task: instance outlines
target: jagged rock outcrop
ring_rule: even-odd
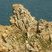
[[[8,26],[6,26],[0,25],[0,52],[52,52],[52,22],[49,22],[45,20],[41,19],[38,21],[34,18],[36,17],[31,16],[30,12],[25,8],[24,7],[23,5],[19,4],[13,4],[12,6],[13,10],[13,14],[10,18],[10,23],[12,23]]]

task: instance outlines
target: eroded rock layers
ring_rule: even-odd
[[[31,16],[30,12],[25,8],[24,7],[23,5],[19,4],[13,4],[12,6],[13,10],[13,14],[10,18],[10,21],[11,25],[10,26],[6,26],[0,25],[0,52],[52,52],[52,22],[49,22],[45,20],[41,19],[38,21],[34,18],[36,17]]]

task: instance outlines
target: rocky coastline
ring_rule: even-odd
[[[13,15],[11,16],[10,17],[10,25],[8,26],[0,25],[0,52],[52,52],[52,22],[48,22],[48,21],[42,19],[38,20],[36,20],[36,17],[32,16],[29,11],[25,8],[24,7],[23,5],[19,4],[13,4],[12,7],[13,11]]]

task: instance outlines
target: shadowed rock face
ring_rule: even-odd
[[[13,10],[13,14],[14,15],[10,16],[10,21],[11,25],[10,26],[6,26],[0,25],[0,52],[52,52],[52,22],[49,22],[45,20],[41,19],[38,21],[34,18],[36,17],[32,17],[29,11],[25,8],[24,7],[23,5],[19,4],[13,4],[12,6]]]

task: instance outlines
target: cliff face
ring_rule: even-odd
[[[31,16],[30,12],[25,8],[24,7],[23,5],[19,4],[13,4],[12,6],[13,10],[13,14],[10,18],[10,21],[11,25],[10,26],[6,26],[0,25],[0,52],[52,52],[52,22],[49,22],[45,20],[41,19],[38,21],[34,18],[36,17]]]

